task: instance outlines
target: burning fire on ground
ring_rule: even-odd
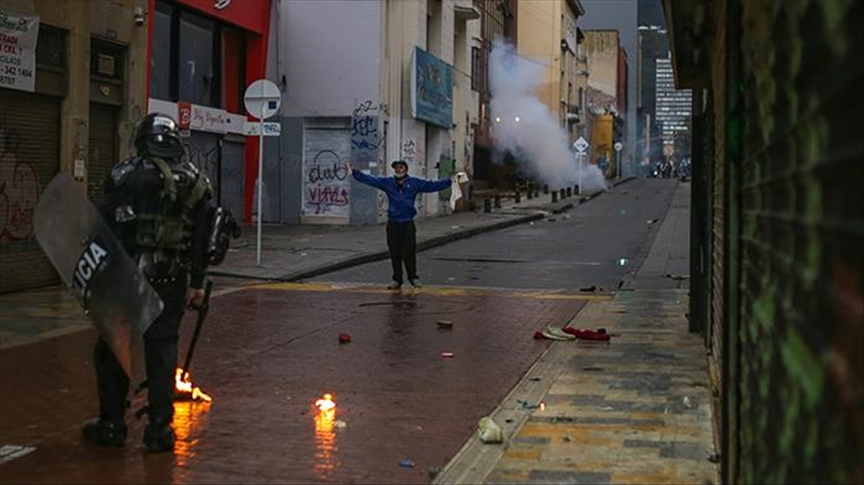
[[[175,374],[175,399],[183,399],[185,400],[211,402],[212,398],[201,390],[199,386],[193,386],[190,374],[185,372],[182,368],[178,367]]]

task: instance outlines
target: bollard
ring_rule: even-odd
[[[566,190],[563,188],[561,188],[559,192],[559,196],[561,200],[565,199],[566,197]]]
[[[526,190],[526,195],[529,200],[533,198],[534,189],[532,184],[528,184]]]
[[[548,184],[544,184],[543,187],[543,192],[544,194],[548,194],[549,193],[549,189]]]
[[[570,198],[568,197],[572,196],[572,189],[571,187],[567,187],[566,189],[567,197]]]
[[[557,203],[558,201],[558,192],[556,191],[552,191],[551,194],[551,202],[553,203]]]
[[[574,194],[581,195],[580,188],[579,189],[579,184],[575,184],[577,185],[574,185]]]
[[[497,208],[501,208],[501,200],[500,195],[496,193],[494,196],[494,207]]]
[[[534,188],[533,194],[534,198],[539,198],[539,189],[536,185]]]
[[[492,209],[492,200],[488,198],[484,198],[484,212],[487,213],[491,213]]]
[[[516,191],[515,189],[514,201],[517,205],[518,204],[521,202],[521,196],[520,192],[517,187]]]

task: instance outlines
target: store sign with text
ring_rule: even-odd
[[[0,8],[0,88],[16,89],[31,92],[35,91],[35,77],[36,73],[35,52],[38,37],[39,25],[39,16],[17,15]]]

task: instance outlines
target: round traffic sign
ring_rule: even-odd
[[[275,83],[266,79],[259,79],[250,84],[247,88],[244,95],[244,104],[248,113],[258,119],[267,119],[277,112],[281,104],[281,93]]]
[[[623,144],[621,142],[617,142],[614,144],[614,148],[615,150],[620,152],[623,148]]]

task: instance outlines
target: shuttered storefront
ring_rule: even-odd
[[[34,212],[41,193],[59,170],[61,97],[4,89],[0,89],[0,293],[56,284],[59,280],[52,266],[35,240],[34,229]]]

